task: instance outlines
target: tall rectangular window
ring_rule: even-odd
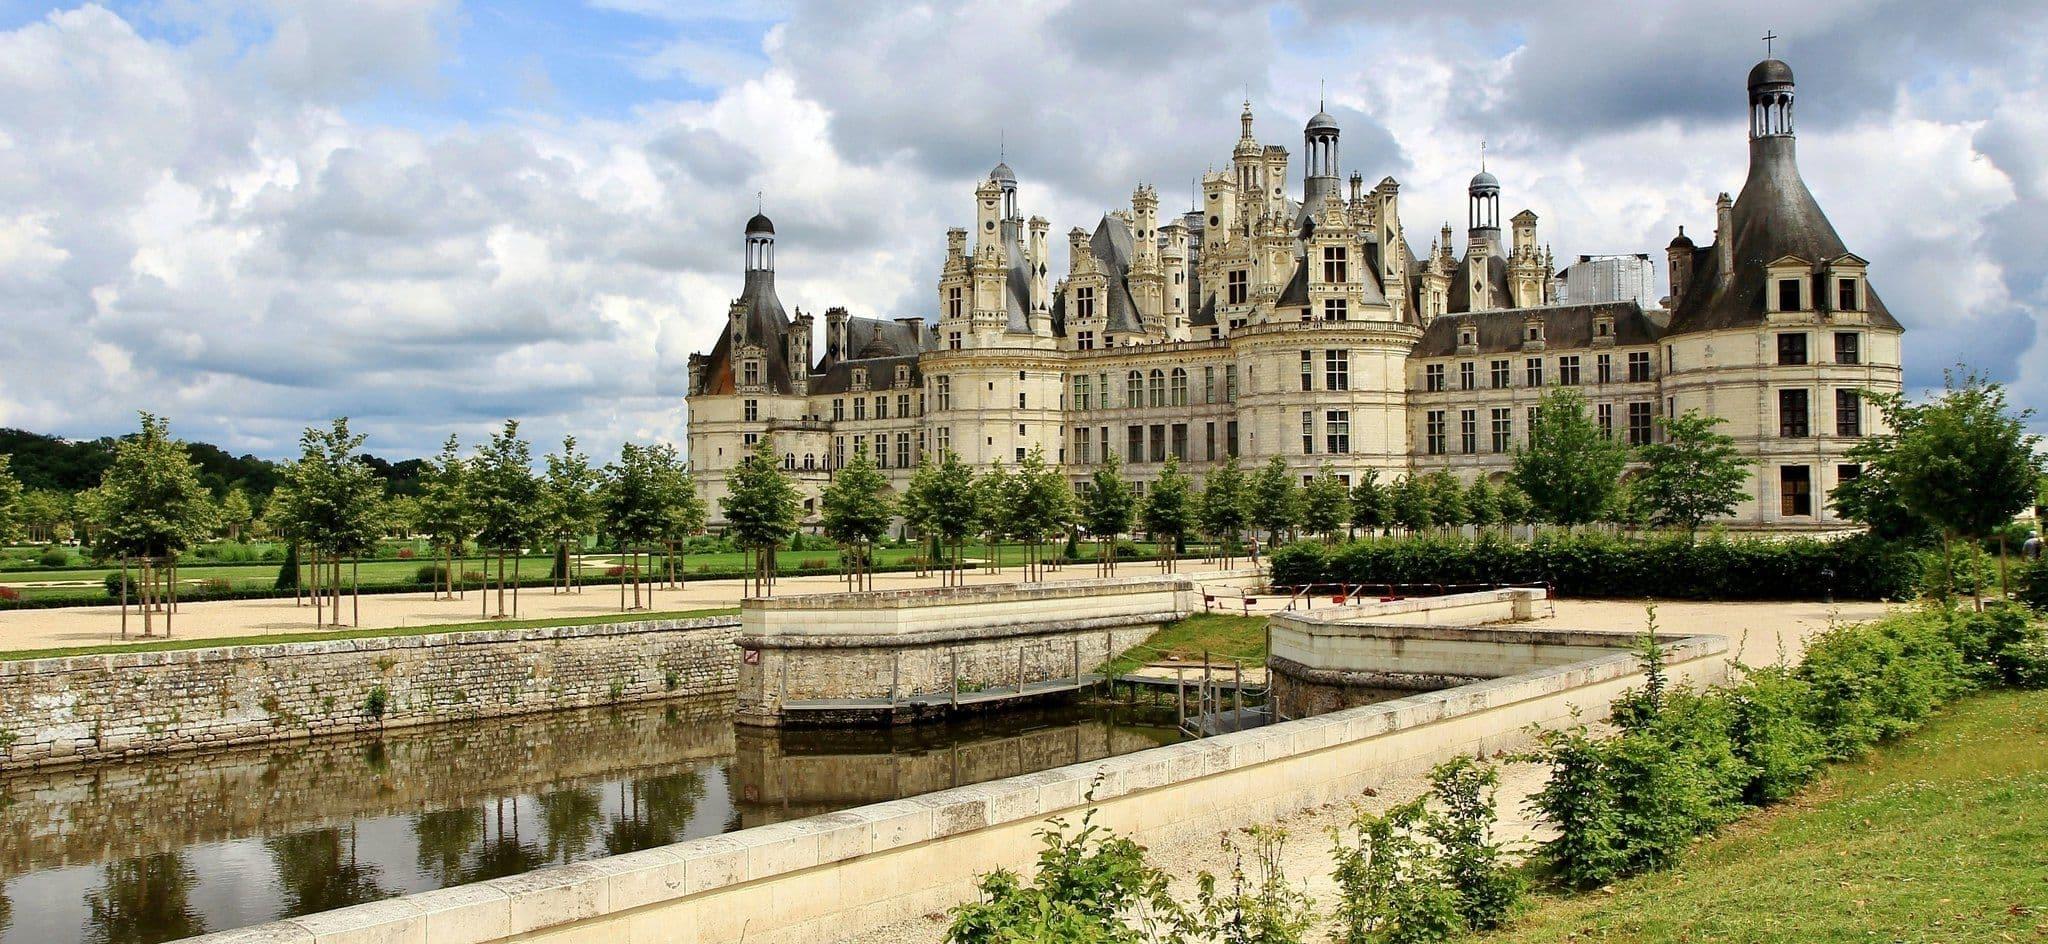
[[[1241,305],[1246,303],[1248,299],[1248,270],[1239,269],[1228,272],[1226,276],[1226,305]]]
[[[1859,391],[1854,389],[1836,389],[1835,394],[1836,426],[1836,435],[1843,437],[1860,437],[1862,433],[1861,400]]]
[[[1075,445],[1078,462],[1082,465],[1088,465],[1093,463],[1092,429],[1084,426],[1075,429]]]
[[[1203,367],[1204,387],[1203,404],[1212,404],[1216,402],[1216,371],[1213,365]]]
[[[888,419],[888,397],[884,396],[877,396],[875,399],[875,412],[874,414],[876,419]]]
[[[1780,483],[1781,515],[1791,517],[1811,516],[1813,512],[1811,470],[1809,466],[1780,466]]]
[[[1544,360],[1540,357],[1532,357],[1525,360],[1525,385],[1532,388],[1540,388],[1544,383]]]
[[[1351,450],[1349,435],[1349,410],[1328,410],[1325,414],[1325,429],[1327,452],[1334,455],[1342,455],[1349,454]]]
[[[1431,455],[1443,455],[1446,450],[1446,410],[1432,410],[1426,412],[1426,452]]]
[[[1460,412],[1460,452],[1468,455],[1477,453],[1477,410],[1467,409]]]
[[[1076,287],[1075,292],[1075,314],[1078,319],[1089,319],[1095,316],[1095,289],[1091,287]]]
[[[910,404],[910,394],[898,394],[896,398],[897,410],[897,414],[901,417],[908,417],[912,416]]]
[[[1804,365],[1808,363],[1807,336],[1804,332],[1791,332],[1777,335],[1777,363],[1782,366]]]
[[[1628,352],[1627,359],[1627,378],[1630,383],[1647,382],[1652,379],[1651,373],[1652,367],[1650,353],[1645,351]]]
[[[1075,408],[1080,411],[1086,411],[1092,409],[1093,403],[1092,384],[1090,375],[1081,374],[1074,377],[1073,382]]]
[[[1443,364],[1430,364],[1425,366],[1425,387],[1428,392],[1438,392],[1445,389],[1445,370]]]
[[[749,398],[744,401],[744,421],[751,423],[759,421],[759,400]]]
[[[853,419],[857,421],[866,419],[866,398],[862,397],[857,397],[852,400],[853,410]]]
[[[936,429],[936,443],[940,456],[952,454],[951,443],[951,427],[941,426]]]
[[[1234,420],[1226,422],[1225,437],[1228,457],[1237,457],[1240,453],[1239,422]]]
[[[1349,389],[1349,361],[1348,350],[1334,349],[1325,351],[1325,388],[1334,391],[1345,391]]]
[[[1509,408],[1493,408],[1490,413],[1491,451],[1495,453],[1508,453],[1512,447],[1511,412]]]
[[[1190,458],[1188,448],[1189,434],[1188,425],[1184,423],[1175,423],[1170,426],[1170,451],[1172,456],[1178,460],[1185,461]]]
[[[1852,278],[1839,278],[1837,282],[1837,291],[1836,306],[1839,311],[1855,311],[1859,309],[1856,280]]]
[[[911,437],[908,431],[896,433],[896,460],[898,468],[907,468],[912,465],[911,452]]]
[[[1164,424],[1153,424],[1149,427],[1150,451],[1151,462],[1164,462],[1166,458],[1166,437]]]
[[[1779,390],[1778,401],[1781,437],[1790,438],[1803,438],[1810,435],[1808,392],[1803,389]]]
[[[1596,354],[1596,384],[1606,384],[1613,381],[1612,360],[1611,354]]]
[[[938,376],[935,381],[937,405],[939,411],[951,411],[951,388],[949,376]]]
[[[1217,449],[1216,424],[1212,421],[1205,423],[1205,460],[1214,462],[1217,458]]]
[[[963,288],[958,286],[948,288],[948,318],[957,319],[963,316]]]
[[[1310,392],[1313,388],[1313,352],[1304,350],[1300,352],[1300,390]]]
[[[1580,356],[1576,355],[1559,356],[1558,363],[1557,381],[1558,385],[1575,386],[1581,384]]]
[[[839,422],[844,421],[845,417],[844,398],[835,398],[832,403],[832,418],[834,422]]]
[[[743,364],[743,384],[750,387],[759,386],[761,382],[761,369],[759,361],[749,360]]]
[[[1494,389],[1507,389],[1511,384],[1510,361],[1503,359],[1497,359],[1490,362],[1490,386]]]
[[[1344,246],[1324,247],[1323,254],[1323,281],[1327,283],[1343,283],[1348,281],[1347,251]]]
[[[1144,461],[1144,431],[1142,426],[1130,424],[1127,428],[1127,447],[1126,462],[1131,463],[1139,463]]]
[[[1801,297],[1801,280],[1794,278],[1777,280],[1778,300],[1778,311],[1795,312],[1804,310]]]
[[[845,465],[846,457],[846,437],[837,435],[834,439],[833,452],[833,462],[834,468],[840,468]]]
[[[1649,444],[1652,438],[1653,424],[1652,404],[1648,402],[1630,402],[1628,406],[1628,443],[1632,446],[1640,446]]]
[[[1459,366],[1460,389],[1469,391],[1476,389],[1476,364],[1471,361],[1463,361]]]
[[[1225,385],[1224,398],[1226,403],[1236,403],[1238,390],[1238,372],[1236,364],[1229,364],[1225,366]]]
[[[1311,455],[1315,453],[1315,421],[1314,412],[1310,410],[1305,410],[1300,412],[1301,436],[1302,450],[1305,455]]]
[[[1835,361],[1839,364],[1855,365],[1860,363],[1860,335],[1855,332],[1837,332],[1834,337],[1835,349]]]
[[[1597,423],[1600,431],[1605,438],[1612,439],[1614,434],[1614,416],[1613,403],[1602,403],[1597,405],[1596,410]]]
[[[1143,375],[1138,371],[1133,370],[1128,372],[1126,376],[1126,395],[1124,405],[1128,408],[1135,408],[1142,407],[1144,403],[1144,382]]]

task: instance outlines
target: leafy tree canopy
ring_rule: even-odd
[[[1527,446],[1516,450],[1511,480],[1530,500],[1536,512],[1545,519],[1561,525],[1574,526],[1599,520],[1612,500],[1627,458],[1625,447],[1601,431],[1588,414],[1584,398],[1577,391],[1566,388],[1547,393],[1537,410]]]

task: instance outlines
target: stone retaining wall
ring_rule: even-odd
[[[314,735],[447,722],[634,701],[731,692],[735,681],[737,617],[726,616],[291,643],[0,662],[0,769],[96,760],[310,737]]]

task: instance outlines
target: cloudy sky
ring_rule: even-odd
[[[1135,182],[1153,183],[1167,208],[1184,207],[1195,176],[1228,160],[1240,101],[1249,93],[1262,139],[1295,149],[1320,88],[1343,127],[1343,167],[1402,181],[1404,221],[1419,251],[1461,206],[1483,140],[1508,213],[1533,208],[1557,254],[1660,250],[1679,226],[1710,235],[1714,194],[1739,189],[1745,160],[1743,79],[1770,29],[1799,76],[1803,175],[1908,331],[1908,383],[1923,386],[1960,361],[2013,384],[2022,403],[2048,408],[2048,26],[2023,3],[1650,4],[1531,0],[1502,13],[1446,13],[1472,4],[1306,0],[1259,9],[1231,1],[710,4],[685,0],[149,0],[76,6],[0,0],[0,424],[84,438],[131,429],[137,408],[169,414],[176,433],[270,456],[288,454],[304,425],[348,414],[384,456],[428,453],[451,430],[473,440],[498,419],[516,416],[539,441],[574,433],[603,455],[623,440],[682,439],[685,360],[710,345],[740,281],[741,229],[759,194],[777,223],[784,304],[885,316],[931,315],[946,226],[972,222],[971,187],[1006,147],[1026,208],[1063,232],[1126,202]]]

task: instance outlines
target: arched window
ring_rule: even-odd
[[[1149,375],[1149,405],[1153,407],[1162,407],[1166,405],[1165,375],[1160,369],[1152,369]]]
[[[785,453],[784,468],[792,471],[795,467],[795,457],[793,453]]]
[[[1171,374],[1171,405],[1178,407],[1188,405],[1188,376],[1185,369],[1176,367]]]
[[[814,469],[815,454],[806,454],[803,467],[806,471],[810,471]]]
[[[1143,405],[1143,377],[1140,371],[1132,370],[1127,374],[1126,395],[1125,406],[1135,408]]]

